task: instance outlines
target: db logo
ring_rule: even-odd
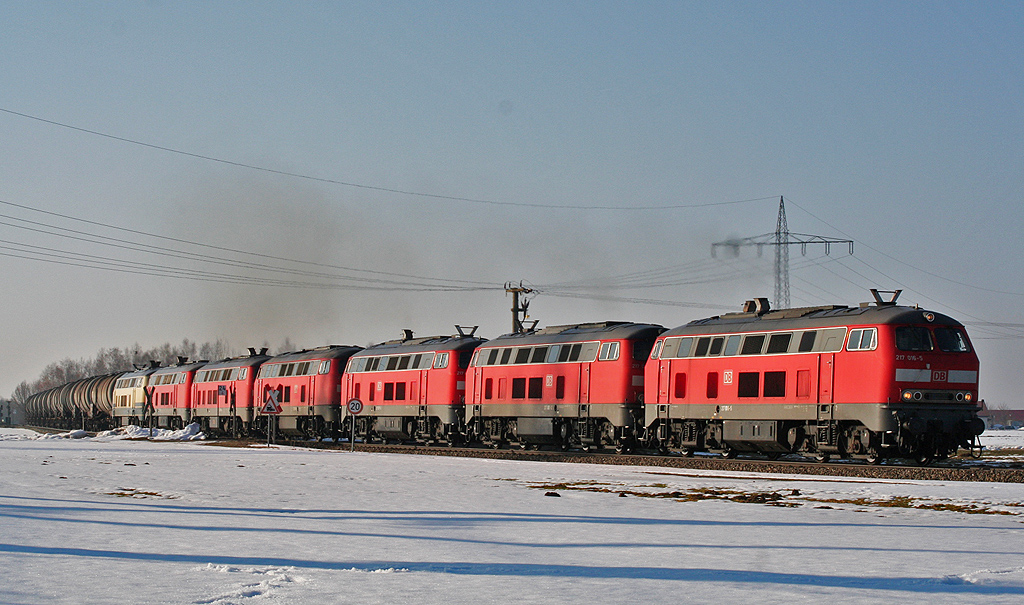
[[[941,371],[934,370],[932,373],[932,382],[946,382],[948,377],[947,371]]]

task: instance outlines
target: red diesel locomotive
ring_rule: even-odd
[[[597,323],[557,326],[502,336],[479,346],[470,365],[466,416],[467,438],[497,447],[504,443],[515,442],[525,447],[551,443],[561,447],[614,445],[620,451],[633,445],[638,420],[643,416],[643,367],[656,337],[664,330],[662,326],[621,322]]]
[[[253,407],[254,401],[260,399],[253,396],[256,376],[260,366],[272,357],[266,355],[266,348],[258,351],[250,347],[248,356],[228,359],[208,364],[198,371],[193,381],[193,421],[199,422],[204,432],[237,437],[250,434],[255,414]]]
[[[373,345],[351,356],[342,381],[342,402],[358,399],[364,406],[359,415],[353,418],[344,407],[345,427],[341,434],[351,435],[351,421],[356,423],[356,435],[367,439],[374,435],[384,440],[445,442],[451,445],[464,441],[464,414],[466,383],[466,372],[472,352],[485,340],[475,336],[475,327],[468,333],[456,325],[457,335],[414,338],[412,331],[406,329],[404,338]]]
[[[188,363],[187,358],[179,358],[177,365],[156,369],[149,377],[148,386],[145,387],[146,398],[151,408],[155,426],[159,428],[180,429],[191,422],[193,393],[192,392],[193,381],[196,371],[204,366],[205,362]]]
[[[695,321],[660,335],[646,368],[646,422],[649,442],[663,450],[676,447],[686,453],[707,450],[733,455],[737,452],[761,452],[773,456],[791,452],[809,453],[825,460],[834,455],[864,459],[873,463],[890,456],[913,457],[923,463],[952,454],[960,447],[970,448],[985,426],[977,416],[978,359],[962,325],[948,316],[886,302],[874,291],[876,302],[858,307],[831,306],[769,311],[766,298],[748,302],[743,312]]]
[[[268,398],[274,399],[281,410],[278,416],[278,429],[287,434],[300,435],[310,438],[323,438],[332,437],[336,434],[340,418],[341,384],[342,371],[349,357],[359,351],[360,347],[337,345],[279,355],[268,360],[261,365],[254,385],[253,396],[253,406],[258,411],[265,405]],[[256,414],[254,430],[267,431],[267,416]]]

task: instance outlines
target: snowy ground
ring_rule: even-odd
[[[1019,603],[1024,597],[1024,485],[844,480],[657,469],[319,451],[284,448],[228,448],[191,441],[135,441],[117,437],[41,439],[28,432],[0,428],[0,603],[528,603],[819,602]]]

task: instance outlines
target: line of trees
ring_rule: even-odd
[[[68,358],[47,365],[35,381],[23,381],[15,389],[10,399],[16,404],[24,404],[27,397],[34,393],[88,377],[133,370],[137,367],[149,365],[150,361],[156,361],[164,366],[176,364],[180,356],[193,360],[219,360],[236,355],[228,342],[222,339],[200,344],[185,338],[179,345],[168,343],[148,349],[143,349],[137,344],[133,347],[100,349],[93,358],[76,360]]]

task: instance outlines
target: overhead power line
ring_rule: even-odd
[[[501,206],[562,210],[644,211],[667,210],[710,207],[758,202],[774,198],[775,196],[729,201],[639,206],[631,205],[564,205],[506,201],[439,194],[374,185],[283,170],[207,155],[111,134],[40,117],[0,107],[0,112],[79,132],[147,148],[216,163],[289,177],[348,187],[415,197]]]

